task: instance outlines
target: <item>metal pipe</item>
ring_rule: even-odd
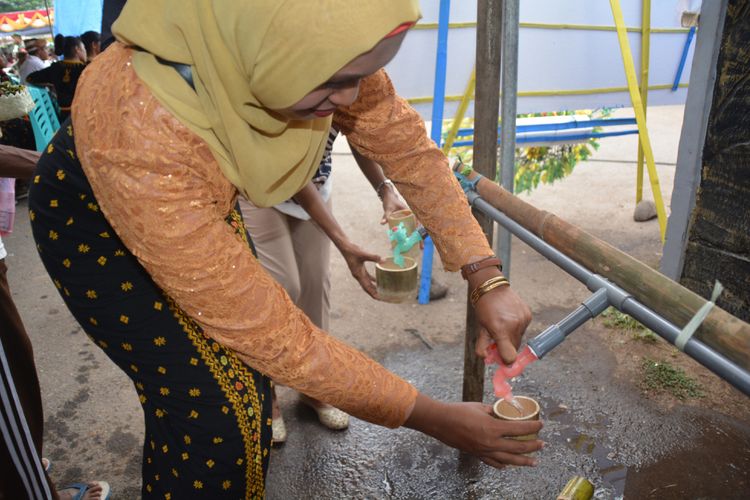
[[[514,192],[516,123],[517,107],[519,20],[519,0],[504,0],[503,4],[502,25],[501,88],[501,146],[500,153],[501,185],[509,192]],[[501,227],[498,232],[495,251],[502,261],[504,275],[510,279],[511,269],[511,233]]]
[[[628,314],[669,342],[673,344],[681,330],[638,301],[629,293],[607,279],[588,270],[562,253],[485,201],[475,192],[469,192],[467,196],[470,204],[500,224],[535,250],[593,291],[606,290],[608,302],[622,312]],[[686,345],[684,352],[745,394],[750,396],[750,372],[743,369],[696,338],[691,338]]]

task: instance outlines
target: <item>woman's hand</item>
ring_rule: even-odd
[[[380,256],[367,252],[358,246],[350,242],[348,242],[337,245],[348,266],[353,277],[357,280],[364,291],[374,298],[378,299],[376,284],[376,280],[367,270],[365,266],[365,262],[373,262],[377,263],[383,260]]]
[[[433,400],[420,393],[412,411],[404,426],[408,427],[425,433],[456,449],[474,455],[489,465],[498,468],[502,468],[507,465],[536,466],[537,459],[524,455],[541,449],[545,445],[541,440],[517,441],[507,437],[538,433],[543,426],[541,421],[509,422],[494,418],[490,406],[480,403],[446,403]]]
[[[383,215],[380,224],[382,225],[386,224],[389,216],[394,212],[401,210],[405,210],[409,208],[407,204],[399,197],[395,190],[390,185],[386,185],[383,190],[382,202],[383,210]]]
[[[482,327],[476,347],[476,352],[480,357],[484,357],[486,348],[492,341],[496,342],[500,356],[507,365],[515,361],[518,346],[527,327],[531,320],[531,311],[524,301],[508,286],[502,286],[491,291],[480,297],[475,306],[477,319]],[[500,275],[500,271],[496,268],[486,268],[469,275],[469,286],[472,291],[488,279]]]

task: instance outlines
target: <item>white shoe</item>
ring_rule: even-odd
[[[280,444],[285,442],[287,438],[287,432],[284,420],[282,416],[272,418],[272,444]]]
[[[327,406],[322,408],[313,408],[316,412],[321,423],[322,424],[329,429],[334,430],[342,430],[348,428],[349,424],[349,415],[346,413],[332,406]]]

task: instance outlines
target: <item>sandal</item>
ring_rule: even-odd
[[[110,498],[111,490],[110,486],[107,482],[103,481],[92,481],[89,483],[76,483],[66,486],[58,491],[62,491],[72,489],[78,490],[77,494],[73,495],[73,500],[83,500],[86,493],[89,489],[91,484],[99,485],[102,489],[101,496],[100,498],[103,500],[109,500]]]

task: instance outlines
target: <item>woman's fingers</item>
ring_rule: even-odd
[[[503,361],[507,364],[512,364],[515,360],[517,356],[517,351],[513,341],[506,335],[501,334],[498,341],[496,342],[498,347],[498,352]]]
[[[502,468],[507,465],[526,466],[535,466],[539,463],[536,458],[523,455],[501,452],[495,452],[493,454],[481,457],[482,461],[497,468]]]
[[[355,277],[360,284],[360,285],[367,294],[376,299],[378,298],[377,290],[376,285],[375,278],[367,272],[366,268],[362,264],[360,272],[354,274]]]
[[[499,421],[505,425],[498,431],[504,436],[520,436],[537,433],[542,429],[543,423],[538,420],[530,420],[526,421],[511,422]]]
[[[494,339],[498,347],[498,352],[505,363],[510,364],[516,359],[516,350],[521,341],[523,334],[531,319],[530,308],[508,287],[501,287],[482,296],[476,304],[477,315],[480,322]]]
[[[363,261],[379,263],[382,263],[384,260],[380,255],[372,253],[364,252],[362,252],[361,257]]]
[[[487,355],[487,350],[494,341],[487,330],[484,328],[480,328],[479,334],[475,346],[475,352],[478,357],[485,358]]]
[[[490,465],[497,468],[501,468],[506,465],[529,466],[533,466],[537,465],[538,460],[527,455],[540,450],[545,446],[542,440],[532,440],[524,441],[505,438],[501,438],[493,449],[481,455],[481,459]],[[540,424],[537,428],[541,428]],[[522,432],[519,428],[518,432]]]

